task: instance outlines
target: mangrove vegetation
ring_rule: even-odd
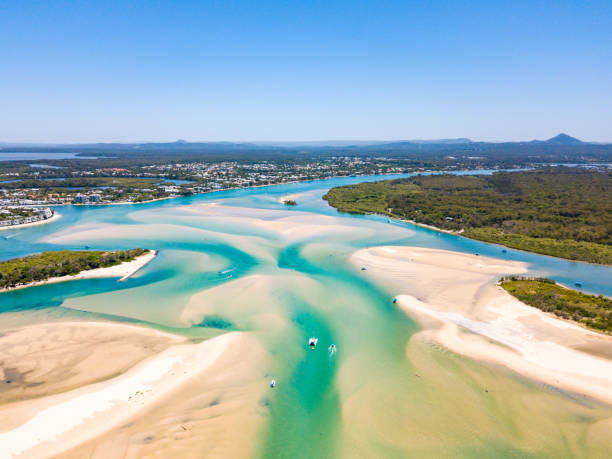
[[[126,261],[130,261],[150,250],[137,248],[129,250],[103,251],[73,251],[69,250],[55,251],[50,251],[0,262],[0,289],[11,288],[37,281],[42,281],[54,277],[59,277],[69,275],[75,275],[82,271],[113,266]]]
[[[552,313],[565,319],[573,320],[591,328],[601,331],[612,332],[612,300],[602,295],[590,295],[558,285],[554,281],[544,278],[529,278],[513,276],[502,279],[500,283],[505,290],[522,302],[546,312]]]
[[[501,172],[486,176],[428,175],[332,188],[324,197],[330,205],[343,212],[360,213],[377,213],[457,232],[474,239],[501,244],[510,247],[563,258],[612,265],[612,172],[560,167],[532,171],[514,172]]]

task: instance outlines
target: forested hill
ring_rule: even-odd
[[[107,267],[119,264],[125,261],[130,261],[150,250],[137,248],[130,250],[104,251],[74,251],[66,250],[45,252],[20,258],[8,260],[0,262],[0,289],[10,288],[29,283],[68,275],[75,275],[84,270]]]
[[[520,249],[570,259],[612,265],[612,173],[562,167],[527,172],[497,173],[490,176],[460,176],[448,175],[424,176],[353,185],[331,189],[323,198],[340,211],[358,213],[378,213],[435,226],[442,229],[463,232],[464,236]]]

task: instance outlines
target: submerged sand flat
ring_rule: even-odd
[[[231,243],[238,248],[260,256],[265,256],[262,249],[274,247],[274,240],[295,241],[320,238],[330,238],[341,241],[363,239],[376,235],[376,229],[384,229],[385,238],[412,235],[410,230],[391,227],[382,223],[369,222],[362,224],[357,221],[348,223],[346,218],[336,217],[295,210],[262,209],[225,205],[213,202],[180,206],[160,212],[156,210],[138,210],[130,213],[131,219],[147,224],[144,228],[140,225],[122,225],[102,223],[78,225],[43,238],[44,242],[59,243],[63,244],[102,239],[114,239],[120,233],[124,239],[148,239],[166,235],[170,238],[180,230],[181,239],[213,238]]]
[[[227,232],[227,226],[231,226],[231,231],[251,232],[268,237],[279,238],[292,241],[326,237],[349,240],[369,237],[375,234],[375,229],[370,227],[361,227],[357,225],[348,225],[346,219],[295,210],[280,210],[251,208],[213,204],[197,204],[178,208],[186,215],[177,217],[205,223],[208,228],[217,228]]]
[[[478,256],[433,249],[405,247],[378,247],[358,251],[351,257],[354,264],[367,267],[368,273],[392,286],[397,292],[398,305],[424,325],[425,330],[412,336],[412,340],[433,340],[456,352],[473,358],[503,365],[519,373],[542,381],[550,385],[612,403],[612,360],[604,357],[612,352],[612,338],[561,320],[520,302],[494,283],[502,275],[526,272],[526,266],[520,263],[510,262]]]
[[[1,458],[25,454],[29,457],[47,457],[95,438],[112,429],[133,424],[147,410],[153,409],[173,394],[182,397],[177,391],[195,378],[215,379],[220,378],[242,391],[245,385],[252,382],[251,373],[246,372],[232,384],[228,380],[234,376],[229,369],[225,373],[216,374],[205,371],[215,364],[220,369],[235,361],[236,352],[245,351],[249,341],[243,334],[234,332],[197,344],[181,344],[172,346],[155,356],[144,360],[120,376],[63,393],[21,402],[12,403],[0,407],[0,418],[2,422],[0,434]],[[180,425],[186,422],[184,418],[175,422],[170,428],[184,430]],[[107,355],[100,355],[99,364],[111,365]],[[126,335],[133,331],[117,324],[118,330]],[[213,428],[216,422],[209,422],[208,427]],[[154,416],[154,422],[160,421],[160,417]],[[115,327],[114,323],[104,327]],[[97,323],[93,328],[99,330]]]

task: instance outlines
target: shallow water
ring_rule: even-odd
[[[0,233],[0,257],[4,259],[49,249],[105,249],[143,247],[161,250],[157,259],[122,284],[113,279],[86,280],[44,286],[0,294],[0,326],[4,318],[12,324],[75,316],[135,321],[202,339],[234,329],[252,332],[268,352],[266,375],[279,383],[261,401],[265,415],[257,453],[263,457],[482,457],[565,457],[603,454],[611,446],[606,434],[612,409],[523,379],[503,369],[484,365],[430,345],[408,342],[417,327],[408,317],[390,305],[394,293],[365,280],[364,276],[347,262],[348,255],[360,248],[376,245],[409,245],[440,248],[527,262],[532,272],[547,275],[568,285],[579,279],[585,290],[612,296],[612,269],[510,250],[503,254],[500,247],[373,216],[340,215],[320,198],[331,186],[385,178],[380,176],[346,178],[223,192],[140,205],[56,208],[62,216],[58,222]],[[291,194],[299,206],[286,208],[279,199]],[[309,336],[318,336],[320,345],[313,352],[306,344]],[[334,342],[338,351],[331,356],[327,349]]]

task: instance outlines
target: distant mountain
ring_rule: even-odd
[[[111,157],[122,155],[145,156],[149,154],[159,154],[193,156],[204,155],[209,157],[233,154],[242,157],[250,155],[265,155],[278,156],[311,153],[315,155],[328,154],[343,154],[366,155],[393,154],[416,157],[425,154],[482,156],[483,154],[498,155],[506,155],[518,152],[522,155],[533,155],[558,152],[566,154],[586,154],[590,151],[601,151],[602,146],[612,153],[612,144],[597,144],[583,141],[562,133],[548,140],[537,140],[518,142],[493,142],[473,141],[467,138],[424,140],[381,141],[371,140],[282,141],[230,142],[192,142],[181,139],[165,142],[103,143],[61,144],[9,143],[0,142],[0,153],[25,153],[46,152],[74,153],[83,157],[93,155]]]
[[[405,142],[425,145],[434,144],[445,145],[466,144],[473,143],[472,139],[466,138],[452,138],[448,139],[424,140],[410,140]]]
[[[291,148],[304,147],[365,147],[400,143],[404,144],[425,145],[433,144],[434,145],[448,145],[472,143],[472,140],[465,138],[458,138],[454,139],[415,140],[400,140],[396,141],[374,140],[339,140],[317,141],[262,141],[250,142],[254,145],[263,146],[271,146]]]
[[[578,139],[568,135],[564,133],[561,133],[556,136],[545,141],[545,143],[551,144],[568,145],[574,145],[583,144],[584,142]]]

